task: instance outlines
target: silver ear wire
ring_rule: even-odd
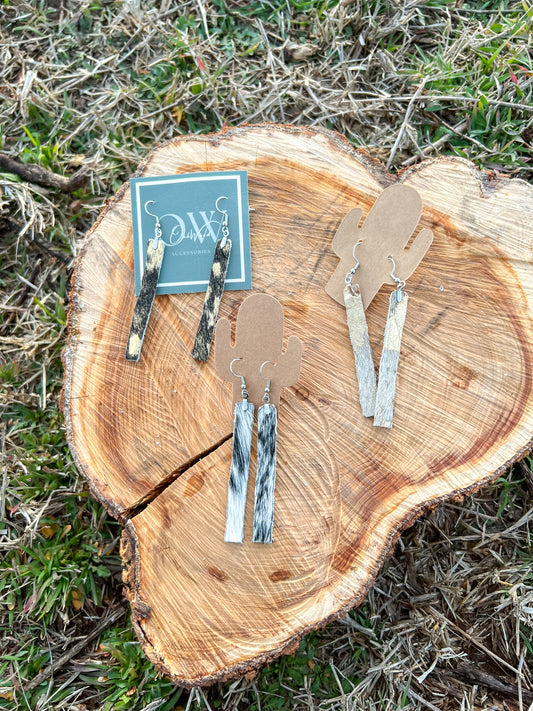
[[[226,196],[219,196],[216,201],[215,204],[216,209],[220,212],[224,214],[227,214],[226,211],[219,208],[218,203],[221,199],[223,199],[227,200],[229,198]]]
[[[262,399],[263,403],[269,403],[270,401],[270,387],[271,379],[266,379],[267,381],[267,385],[266,385],[264,394]],[[274,365],[276,364],[272,361],[266,361],[261,365],[260,370],[260,375],[262,378],[264,377],[262,373],[263,369],[264,366],[269,363],[270,363]]]
[[[155,202],[154,200],[150,200],[146,202],[144,206],[145,212],[149,215],[153,217],[158,221],[158,219],[159,219],[157,215],[149,211],[147,207],[150,204],[155,204]]]
[[[355,266],[347,273],[345,279],[345,283],[350,287],[351,291],[355,294],[354,287],[353,289],[352,282],[353,276],[357,270],[360,266],[360,262],[355,256],[355,251],[356,247],[360,245],[364,240],[360,240],[353,246],[353,257],[356,262]]]
[[[157,246],[158,241],[162,236],[162,232],[159,217],[155,214],[149,211],[147,206],[150,204],[155,204],[155,200],[148,200],[144,206],[145,212],[156,220],[155,231],[155,235],[154,250]]]
[[[242,361],[242,358],[235,358],[230,363],[229,368],[232,374],[236,377],[241,379],[241,396],[245,404],[243,409],[247,409],[248,401],[249,394],[247,390],[244,376],[236,374],[233,369],[233,363],[238,361]]]
[[[406,281],[401,279],[395,275],[396,264],[394,258],[389,255],[388,258],[392,262],[393,266],[390,276],[396,284],[396,288],[400,291],[404,289],[406,285]]]
[[[229,235],[228,222],[228,214],[226,210],[222,210],[218,205],[219,201],[222,199],[228,200],[228,196],[219,196],[216,201],[215,204],[216,209],[223,215],[222,224],[222,230],[223,238],[221,242],[221,246],[224,247],[226,244],[227,239]]]
[[[360,266],[360,262],[359,261],[355,256],[355,250],[361,243],[362,245],[363,240],[360,240],[354,245],[352,255],[353,253],[353,257],[357,263],[355,269],[356,269]]]

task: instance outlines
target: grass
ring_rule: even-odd
[[[533,641],[530,511],[533,488],[530,459],[463,503],[442,506],[404,533],[363,606],[340,621],[306,637],[295,655],[281,658],[256,675],[188,694],[159,676],[143,654],[130,626],[121,593],[120,528],[90,495],[66,447],[59,402],[62,375],[59,356],[65,341],[68,277],[80,240],[103,205],[135,168],[151,146],[178,134],[214,131],[244,122],[274,121],[323,126],[340,132],[397,171],[423,157],[446,154],[465,157],[486,169],[531,180],[533,72],[530,45],[533,10],[525,1],[379,0],[336,3],[331,0],[147,2],[101,0],[45,3],[3,0],[0,28],[0,138],[2,151],[67,176],[83,165],[90,173],[90,184],[69,195],[36,187],[8,174],[0,175],[0,291],[1,470],[0,497],[0,709],[258,709],[356,709],[500,708],[488,689],[456,675],[461,661],[470,660],[495,678],[529,688]],[[61,656],[96,629],[96,638],[61,664]],[[295,47],[305,47],[306,60],[292,61]],[[54,673],[36,683],[50,664]]]

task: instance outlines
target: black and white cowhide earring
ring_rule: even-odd
[[[272,543],[273,537],[274,503],[274,495],[276,475],[277,419],[277,410],[275,405],[270,402],[270,386],[271,380],[267,379],[263,400],[263,404],[258,410],[257,459],[252,543]],[[260,370],[261,378],[264,366],[273,362],[267,361],[262,364]]]
[[[221,228],[223,237],[216,242],[210,277],[205,296],[203,309],[192,352],[193,357],[197,360],[208,361],[215,326],[223,293],[232,245],[229,235],[227,211],[220,209],[218,204],[221,199],[227,200],[227,196],[220,196],[215,203],[216,208],[222,215]]]
[[[155,218],[156,222],[153,239],[148,241],[146,259],[142,276],[141,287],[135,304],[125,356],[127,361],[139,361],[141,349],[153,304],[164,254],[165,244],[162,238],[162,232],[159,217],[148,210],[148,205],[156,203],[152,200],[148,200],[144,206],[146,213]]]
[[[242,543],[244,535],[244,522],[249,472],[251,445],[254,417],[254,404],[248,401],[248,394],[244,377],[233,372],[233,363],[242,359],[238,358],[231,361],[230,368],[232,374],[241,379],[241,393],[242,401],[236,403],[234,410],[233,443],[232,455],[228,488],[226,523],[224,541],[232,543]]]

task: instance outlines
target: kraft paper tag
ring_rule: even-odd
[[[237,404],[241,399],[241,379],[230,372],[230,365],[233,360],[240,359],[232,365],[234,373],[245,378],[246,388],[249,393],[249,400],[257,407],[261,406],[267,378],[271,379],[271,389],[270,396],[272,404],[279,405],[281,387],[289,387],[298,380],[301,366],[302,344],[297,336],[292,335],[288,337],[286,349],[283,353],[284,327],[284,317],[282,307],[278,300],[268,294],[253,294],[245,299],[241,305],[238,313],[235,332],[235,345],[231,346],[231,323],[226,319],[220,319],[215,330],[215,367],[218,373],[223,379],[233,382],[233,401]],[[263,368],[261,376],[261,366],[268,361]]]
[[[388,256],[394,257],[395,265],[395,275],[404,281],[409,278],[425,255],[433,240],[433,232],[428,229],[421,229],[407,249],[406,247],[416,229],[422,213],[422,201],[416,190],[401,184],[396,184],[385,189],[377,199],[363,223],[361,224],[362,210],[358,208],[351,210],[343,220],[336,233],[332,243],[333,251],[341,260],[325,288],[326,292],[339,303],[344,305],[343,294],[346,274],[355,266],[357,258],[361,264],[353,276],[352,284],[358,286],[366,309],[383,284],[396,284],[390,275],[394,266]]]

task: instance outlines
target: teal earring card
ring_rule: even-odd
[[[154,236],[156,220],[152,215],[159,216],[165,249],[156,294],[201,292],[206,291],[217,240],[222,238],[223,215],[215,206],[227,212],[229,235],[232,245],[225,285],[226,290],[252,289],[247,171],[223,171],[130,179],[134,252],[135,292],[139,293],[148,243]]]

